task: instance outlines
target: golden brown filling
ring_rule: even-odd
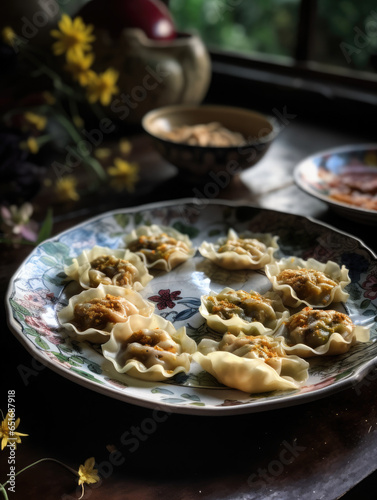
[[[330,299],[331,290],[339,284],[324,273],[320,271],[302,268],[299,269],[286,269],[280,272],[276,277],[277,281],[280,285],[285,284],[291,286],[300,300],[305,300],[314,304],[326,303]]]
[[[172,352],[176,352],[176,344],[172,342],[170,338],[165,331],[155,328],[157,329],[142,329],[133,333],[127,340],[127,344],[134,343],[138,343],[142,345],[147,346],[153,347],[158,350],[163,350]]]
[[[253,256],[257,256],[266,251],[266,246],[260,241],[254,238],[244,238],[246,239],[238,238],[240,239],[227,240],[225,244],[218,249],[218,253],[222,253],[231,251],[236,253],[240,255],[244,255],[249,254]]]
[[[221,295],[217,297],[211,296],[207,296],[207,309],[211,314],[215,314],[224,320],[230,319],[235,315],[246,321],[255,321],[260,322],[263,324],[267,321],[274,319],[275,315],[272,305],[272,300],[262,297],[258,292],[250,293],[242,290],[238,290],[232,294],[229,298]]]
[[[125,322],[128,316],[137,312],[137,308],[122,297],[116,297],[109,294],[102,298],[96,298],[84,303],[78,304],[74,308],[74,318],[72,322],[80,331],[84,331],[89,328],[95,328],[101,330],[105,330],[108,324],[112,324],[121,322]]]
[[[128,248],[133,252],[140,252],[145,256],[148,262],[154,262],[160,259],[168,260],[171,254],[179,249],[181,251],[188,253],[189,249],[185,243],[167,235],[166,233],[162,233],[159,235],[148,236],[144,235],[129,243]]]
[[[91,261],[91,270],[89,271],[90,285],[92,287],[96,287],[100,284],[113,284],[119,286],[133,285],[138,272],[135,266],[128,261],[114,257],[114,256],[103,255]]]
[[[279,357],[279,354],[273,350],[272,341],[265,336],[246,336],[237,337],[231,334],[225,334],[219,345],[219,350],[231,352],[239,356],[244,357],[260,358],[266,361],[272,358]]]
[[[167,369],[176,359],[176,354],[178,354],[178,346],[165,331],[158,328],[154,329],[142,329],[133,333],[127,340],[124,345],[122,350],[119,355],[122,364],[131,359],[139,361],[148,368],[156,364],[166,364]]]
[[[354,327],[352,321],[346,314],[333,310],[318,310],[307,307],[301,311],[293,315],[289,320],[286,325],[288,332],[288,340],[291,345],[302,343],[314,348],[326,344],[332,334],[336,332],[342,334],[345,332],[351,332]]]

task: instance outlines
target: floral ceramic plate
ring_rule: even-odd
[[[323,151],[304,160],[296,167],[294,174],[296,184],[307,193],[325,202],[341,215],[360,222],[377,224],[377,144],[365,144],[345,147]]]
[[[10,325],[15,334],[33,356],[63,376],[88,388],[132,404],[179,413],[206,415],[235,414],[262,411],[306,402],[352,386],[361,380],[376,363],[377,347],[377,333],[375,320],[377,307],[376,281],[377,263],[375,255],[360,241],[348,235],[304,217],[223,201],[195,200],[187,199],[110,212],[92,219],[40,244],[25,261],[11,280],[6,300]],[[67,303],[72,285],[65,281],[64,266],[85,249],[97,245],[117,248],[121,244],[123,236],[137,226],[151,223],[169,225],[190,236],[196,248],[204,239],[215,241],[232,227],[237,231],[269,232],[278,236],[281,256],[295,255],[305,258],[313,257],[322,260],[334,260],[349,267],[352,282],[348,289],[350,297],[346,304],[341,306],[354,322],[371,327],[371,341],[357,344],[346,354],[330,358],[323,358],[310,361],[309,378],[304,386],[299,389],[253,395],[221,386],[212,376],[193,363],[189,374],[179,374],[165,383],[143,382],[107,368],[98,346],[69,339],[58,325],[57,311]],[[197,252],[195,257],[168,273],[156,270],[153,278],[141,293],[146,299],[155,303],[155,311],[178,327],[185,325],[189,335],[198,342],[204,337],[213,336],[198,311],[201,295],[229,286],[235,289],[253,289],[263,293],[269,289],[270,285],[263,271],[226,271],[210,263]]]

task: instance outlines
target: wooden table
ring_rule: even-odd
[[[95,456],[102,478],[101,483],[86,488],[86,499],[170,499],[179,500],[258,499],[273,500],[278,499],[333,500],[347,494],[344,498],[376,498],[375,489],[377,458],[377,371],[371,372],[359,386],[307,404],[253,414],[216,417],[159,413],[158,418],[153,410],[128,404],[91,391],[64,378],[33,359],[6,326],[5,314],[2,309],[1,390],[1,408],[6,409],[8,390],[15,391],[17,414],[21,419],[19,430],[29,434],[16,449],[17,470],[43,457],[55,457],[75,469],[90,456]],[[306,195],[295,186],[292,175],[294,166],[307,155],[328,148],[354,143],[370,142],[371,138],[328,128],[323,124],[308,124],[297,118],[284,128],[263,160],[217,194],[219,198],[236,199],[260,206],[313,217],[360,238],[377,252],[374,227],[348,221],[328,209],[327,205]],[[54,234],[104,210],[195,195],[192,186],[180,183],[174,168],[163,161],[153,149],[147,137],[138,134],[133,136],[134,156],[141,166],[142,180],[137,194],[56,213]],[[16,477],[16,493],[8,493],[11,500],[79,498],[80,492],[73,474],[54,462],[44,462]],[[13,273],[30,251],[29,246],[16,250],[3,247],[0,265],[2,295]],[[8,455],[4,449],[0,454],[1,481],[9,471]],[[126,445],[124,437],[127,432],[135,438],[134,446]]]

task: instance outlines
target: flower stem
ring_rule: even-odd
[[[8,500],[8,496],[6,491],[3,485],[3,484],[0,483],[0,490],[1,492],[4,496],[5,500]]]
[[[70,136],[74,141],[76,145],[82,140],[82,138],[76,129],[68,119],[60,114],[56,114],[55,117],[58,122],[63,126]],[[91,167],[94,171],[98,177],[100,181],[106,181],[107,177],[106,173],[102,166],[96,159],[89,155],[83,159],[84,164]]]
[[[53,458],[47,457],[48,458],[44,458],[40,459],[25,467],[16,473],[15,476],[17,476],[28,469],[46,461],[51,461],[57,463],[65,468],[71,472],[75,475],[78,476],[78,475],[77,471],[62,462],[58,460]],[[10,480],[7,480],[6,482],[2,484],[0,482],[0,490],[4,495],[5,493],[5,498],[8,499],[4,486],[8,484]]]

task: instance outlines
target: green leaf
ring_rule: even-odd
[[[54,242],[48,241],[42,245],[43,250],[48,254],[55,257],[60,254],[61,255],[65,258],[68,258],[69,254],[69,248],[64,244],[60,242]]]
[[[135,225],[138,225],[142,223],[143,221],[143,215],[140,213],[136,213],[134,216],[134,221]]]
[[[39,337],[40,335],[36,330],[31,328],[25,327],[24,329],[24,333],[27,335],[33,336],[35,337]]]
[[[56,260],[48,256],[41,256],[40,259],[40,261],[44,264],[49,267],[56,267],[58,264]]]
[[[89,380],[99,383],[104,384],[104,383],[102,380],[98,379],[89,373],[84,371],[73,368],[71,368],[71,372],[72,371]]]
[[[199,402],[200,400],[199,396],[198,396],[194,394],[193,394],[183,393],[185,394],[181,394],[181,397],[192,400],[192,401],[196,401]]]
[[[193,226],[190,226],[186,225],[179,221],[178,221],[173,224],[174,228],[178,231],[189,236],[190,238],[194,238],[195,237],[199,234],[199,229]]]
[[[60,350],[66,353],[72,353],[73,351],[73,349],[66,346],[62,344],[60,344],[59,347]]]
[[[49,350],[49,346],[41,337],[37,337],[35,338],[35,342],[41,349],[45,350]]]
[[[16,320],[19,320],[17,321],[22,322],[24,319],[24,315],[16,311],[15,311],[14,315]]]
[[[30,314],[29,310],[24,307],[16,302],[14,299],[10,299],[10,303],[14,311],[15,311],[25,316],[29,316]]]
[[[172,395],[174,394],[173,392],[169,390],[164,388],[157,387],[151,390],[152,393],[160,393],[168,395]]]
[[[53,225],[53,212],[51,208],[47,209],[47,214],[40,228],[36,243],[38,244],[47,239],[51,236],[52,229]]]
[[[69,362],[69,358],[66,356],[60,353],[56,353],[55,351],[54,355],[59,361],[64,362]]]
[[[119,226],[123,228],[124,228],[128,225],[129,221],[129,215],[127,214],[116,214],[115,213],[114,218]]]
[[[92,363],[88,364],[88,369],[94,373],[99,374],[103,373],[101,368],[100,365],[99,365],[95,363]]]
[[[83,364],[84,362],[84,361],[81,357],[77,356],[70,356],[69,359],[70,363],[71,361],[78,364]]]
[[[367,309],[369,306],[371,302],[369,299],[365,299],[360,305],[361,308],[363,309]]]

